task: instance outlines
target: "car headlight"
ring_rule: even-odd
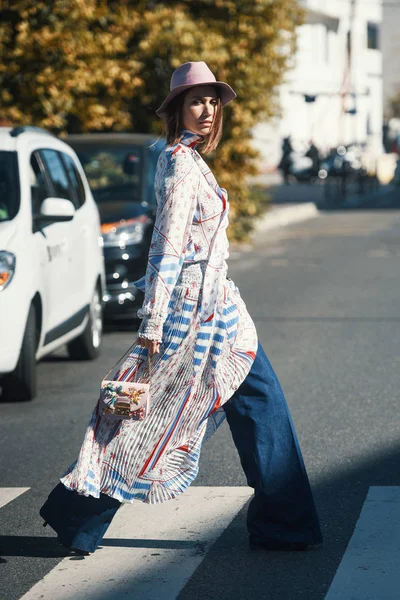
[[[0,292],[4,290],[8,286],[12,279],[14,275],[15,271],[16,258],[14,254],[7,251],[0,251]]]
[[[119,246],[123,248],[128,244],[138,244],[143,240],[145,228],[147,221],[138,221],[135,219],[124,221],[116,223],[107,223],[102,225],[101,229],[104,246]]]

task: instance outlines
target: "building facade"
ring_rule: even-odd
[[[399,63],[400,51],[400,0],[390,0],[390,2],[383,2],[383,9],[382,34],[381,36],[383,59],[383,88],[384,110],[385,116],[389,119],[392,115],[390,109],[390,100],[396,93],[400,93],[400,67]]]
[[[254,131],[254,144],[261,152],[262,158],[261,171],[265,173],[275,167],[280,160],[282,139],[290,135],[293,146],[299,150],[305,149],[311,139],[323,153],[338,145],[355,143],[378,155],[382,148],[382,125],[383,113],[382,90],[382,54],[380,46],[380,29],[382,18],[382,0],[305,0],[302,3],[306,11],[305,23],[298,28],[298,47],[292,66],[279,90],[281,109],[281,116],[268,124],[259,124]]]

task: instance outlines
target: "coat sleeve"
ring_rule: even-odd
[[[167,316],[170,298],[179,276],[185,256],[186,249],[196,204],[199,177],[194,160],[189,153],[178,147],[176,151],[168,156],[165,170],[160,168],[160,161],[157,169],[156,180],[157,214],[149,252],[147,268],[145,278],[145,296],[143,306],[138,312],[138,316],[143,319],[137,336],[151,340],[161,341],[163,326]]]

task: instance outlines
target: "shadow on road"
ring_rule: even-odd
[[[265,192],[269,195],[271,205],[294,204],[299,204],[309,202],[318,203],[323,197],[324,190],[322,185],[318,184],[304,183],[301,184],[297,183],[288,185],[282,184],[265,188]]]
[[[63,558],[69,555],[69,551],[61,546],[55,537],[25,536],[12,536],[2,535],[0,538],[0,555],[3,557],[29,557],[52,558]]]
[[[332,581],[347,546],[370,486],[400,486],[400,444],[388,450],[350,466],[346,464],[338,473],[323,475],[313,488],[324,535],[324,545],[305,552],[273,552],[261,551],[249,553],[245,528],[245,509],[241,512],[212,548],[192,579],[179,596],[179,600],[201,597],[222,600],[240,600],[245,589],[247,598],[266,597],[270,600],[323,600]],[[111,600],[111,597],[100,593],[97,600]],[[213,590],[213,581],[219,581],[218,589]]]
[[[282,205],[300,204],[311,202],[315,204],[321,211],[328,212],[340,210],[352,211],[363,210],[400,210],[400,189],[390,185],[380,187],[370,190],[366,190],[364,194],[349,193],[344,197],[331,192],[328,194],[324,186],[319,183],[312,184],[308,183],[299,184],[297,183],[289,185],[278,185],[265,188],[265,193],[269,196],[271,205],[277,206]]]
[[[345,464],[337,473],[323,475],[313,486],[316,502],[319,510],[325,540],[324,545],[304,552],[281,552],[253,551],[249,550],[245,523],[245,507],[241,511],[209,551],[194,575],[179,595],[179,600],[203,598],[221,600],[266,597],[270,600],[323,600],[343,555],[370,486],[400,485],[400,444],[352,465]],[[62,558],[69,555],[53,537],[2,535],[0,541],[2,560],[8,557],[25,557]],[[110,539],[103,540],[102,547],[150,548],[155,550],[179,549],[191,552],[202,547],[202,540]],[[99,588],[95,590],[97,600],[113,600],[114,595]],[[174,569],[168,561],[157,567],[154,577],[160,581],[160,568]],[[150,570],[145,576],[150,579],[152,574]],[[13,510],[10,505],[2,510]],[[136,584],[132,578],[132,590]]]
[[[3,557],[9,557],[13,556],[24,557],[58,558],[68,557],[71,553],[65,548],[59,544],[54,533],[54,537],[40,536],[0,536],[0,555]],[[181,540],[134,539],[112,538],[108,538],[103,540],[101,545],[96,552],[100,551],[104,547],[163,549],[175,549],[195,551],[202,548],[205,544],[195,541]],[[0,562],[7,562],[5,558],[0,558]]]
[[[328,205],[323,203],[318,207],[324,212],[343,211],[380,210],[397,212],[400,208],[400,191],[389,191],[391,192],[382,193],[371,197],[365,196],[367,197],[360,196],[348,198],[341,201],[335,202]]]

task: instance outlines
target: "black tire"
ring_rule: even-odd
[[[89,313],[89,318],[86,326],[81,335],[67,344],[68,353],[71,359],[76,360],[93,360],[99,355],[102,340],[103,328],[103,309],[100,291],[97,286],[92,297]]]
[[[2,382],[3,392],[3,396],[6,401],[30,401],[36,396],[37,390],[36,350],[37,346],[36,312],[35,307],[31,305],[28,315],[22,344],[20,354],[17,365],[13,373],[5,376]]]

